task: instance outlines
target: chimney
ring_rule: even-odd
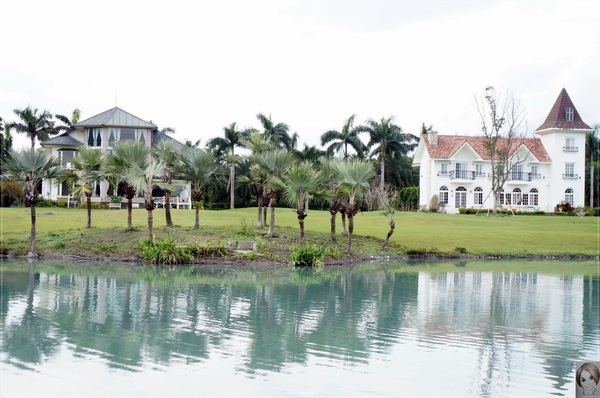
[[[429,132],[428,135],[429,144],[433,146],[437,146],[438,144],[438,132],[433,130]]]

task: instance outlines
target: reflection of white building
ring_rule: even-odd
[[[514,165],[498,199],[498,204],[524,211],[539,210],[551,212],[559,202],[568,202],[574,207],[584,206],[585,134],[593,131],[581,118],[565,89],[562,90],[543,124],[535,130],[536,138],[524,138],[508,149]],[[422,135],[414,156],[413,165],[420,167],[420,208],[428,209],[435,194],[447,213],[457,213],[460,207],[491,208],[491,159],[485,149],[483,136],[445,135],[431,132]]]

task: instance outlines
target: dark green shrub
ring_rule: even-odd
[[[303,245],[297,245],[293,246],[291,255],[290,256],[290,261],[291,265],[296,266],[313,266],[322,265],[325,254],[325,250],[324,247],[314,245],[310,244],[305,244]]]
[[[146,238],[141,241],[140,246],[141,256],[147,263],[152,264],[169,265],[185,263],[193,261],[193,257],[185,247],[176,246],[174,239],[170,237],[162,237],[154,240]]]

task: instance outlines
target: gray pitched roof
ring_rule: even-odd
[[[158,128],[154,123],[148,122],[117,107],[115,107],[102,113],[79,122],[74,125],[76,127],[99,127],[103,126],[122,127],[149,128],[154,129]]]
[[[72,130],[69,131],[54,137],[47,139],[39,144],[43,146],[49,145],[72,146],[79,146],[83,145],[83,143],[69,135]]]

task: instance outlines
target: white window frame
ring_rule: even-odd
[[[439,203],[442,204],[448,204],[449,195],[448,194],[449,192],[447,187],[445,186],[441,186],[439,192]]]
[[[482,205],[483,203],[483,189],[480,187],[476,187],[474,190],[473,198],[475,206],[476,205]]]
[[[565,120],[568,121],[574,121],[574,109],[571,107],[566,107],[565,110]]]
[[[467,205],[467,189],[461,186],[455,190],[455,208],[466,207]]]
[[[572,206],[574,206],[574,190],[571,188],[569,188],[565,190],[565,203],[569,203]]]

